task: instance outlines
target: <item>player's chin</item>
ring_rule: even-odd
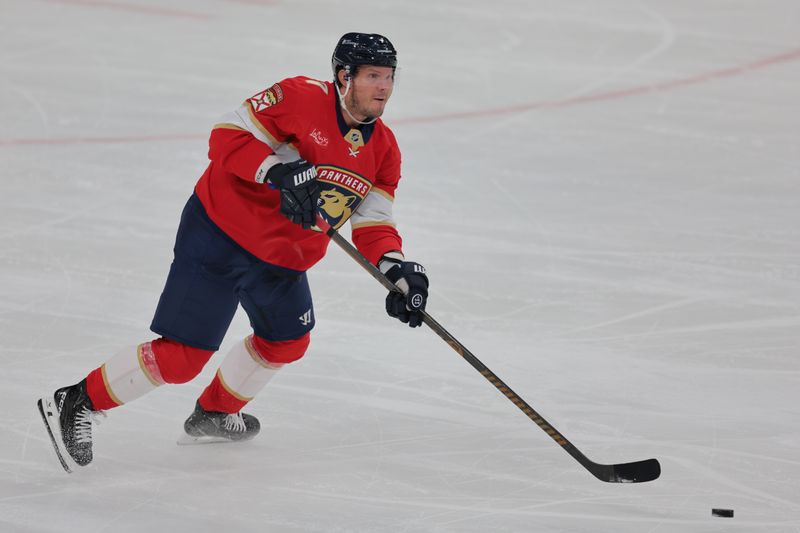
[[[370,114],[375,117],[380,117],[383,113],[385,108],[386,102],[384,101],[374,101]]]

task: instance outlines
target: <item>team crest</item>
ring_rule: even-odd
[[[329,225],[336,229],[340,227],[347,221],[358,206],[371,189],[371,183],[365,179],[351,171],[337,167],[323,165],[317,167],[318,177],[321,190],[320,194],[319,213]]]
[[[276,83],[271,87],[250,98],[249,102],[255,113],[259,112],[283,101],[284,94],[280,85]]]

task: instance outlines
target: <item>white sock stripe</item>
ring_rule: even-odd
[[[217,374],[225,389],[233,396],[243,401],[249,401],[258,393],[283,365],[277,365],[266,362],[255,348],[251,336],[237,343],[225,357],[220,366]]]
[[[227,383],[222,374],[222,370],[221,368],[217,370],[216,377],[219,379],[220,383],[225,390],[230,394],[240,401],[247,402],[251,401],[254,398],[252,397],[243,396],[235,390]]]
[[[163,383],[163,379],[157,367],[151,347],[143,348],[144,344],[139,346],[126,348],[113,356],[103,365],[102,370],[103,379],[110,397],[119,404],[127,403],[153,390]]]

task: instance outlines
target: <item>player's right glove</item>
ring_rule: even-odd
[[[391,256],[384,256],[379,262],[379,268],[402,292],[390,291],[386,298],[386,310],[389,316],[396,318],[412,327],[416,327],[422,324],[422,312],[425,308],[427,302],[429,282],[424,267],[418,263],[403,261]]]
[[[281,197],[280,212],[294,223],[301,225],[304,229],[308,229],[316,223],[317,206],[320,192],[315,166],[302,158],[288,163],[278,163],[269,168],[266,174],[266,179],[271,185],[279,190]]]

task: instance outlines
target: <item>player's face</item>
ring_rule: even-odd
[[[353,115],[360,120],[364,120],[369,117],[379,117],[383,114],[386,104],[392,93],[394,84],[394,70],[390,67],[368,66],[361,66],[351,81],[350,93],[346,96],[348,107]]]

